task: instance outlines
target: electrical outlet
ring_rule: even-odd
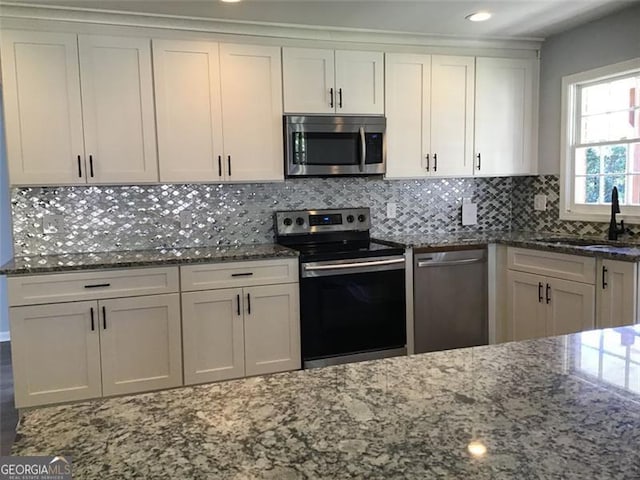
[[[187,210],[184,210],[180,212],[179,217],[180,226],[182,229],[186,229],[191,227],[192,223],[192,216],[191,212]]]
[[[61,215],[53,214],[43,215],[42,225],[42,229],[44,234],[54,234],[58,233],[62,231],[64,227],[64,217]]]
[[[387,203],[387,218],[391,219],[396,218],[397,214],[397,204],[395,203]]]
[[[543,194],[538,194],[534,196],[534,210],[539,211],[546,211],[547,207],[547,195]]]

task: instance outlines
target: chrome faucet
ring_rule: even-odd
[[[620,209],[618,195],[618,189],[614,186],[612,190],[611,201],[611,216],[609,228],[608,233],[608,239],[614,241],[618,239],[618,235],[625,233],[625,229],[623,220],[620,221],[620,227],[618,227],[616,219],[616,213],[620,213]]]

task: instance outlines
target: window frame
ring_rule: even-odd
[[[562,77],[561,144],[560,191],[560,210],[559,215],[561,220],[571,220],[601,222],[609,222],[611,209],[609,205],[588,205],[575,203],[575,159],[574,155],[577,136],[580,123],[578,104],[581,100],[579,93],[582,85],[608,81],[614,78],[635,73],[640,73],[640,57],[622,62]],[[640,205],[620,205],[621,213],[618,217],[632,223],[640,223]]]

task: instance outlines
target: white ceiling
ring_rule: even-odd
[[[418,1],[388,0],[244,0],[239,3],[223,3],[218,0],[11,0],[13,4],[23,3],[53,5],[70,7],[191,17],[290,24],[404,32],[434,35],[447,35],[476,38],[544,38],[634,4],[639,4],[640,0],[425,0]],[[473,23],[465,20],[465,16],[478,10],[486,10],[493,13],[493,19],[483,23]]]

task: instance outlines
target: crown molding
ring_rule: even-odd
[[[487,48],[525,50],[539,50],[543,39],[539,38],[523,38],[501,37],[475,38],[461,36],[411,33],[406,32],[314,26],[309,25],[247,21],[128,12],[108,10],[32,4],[19,4],[0,1],[0,19],[9,19],[51,21],[129,27],[139,27],[183,31],[237,35],[249,35],[259,37],[368,44],[479,48]]]

